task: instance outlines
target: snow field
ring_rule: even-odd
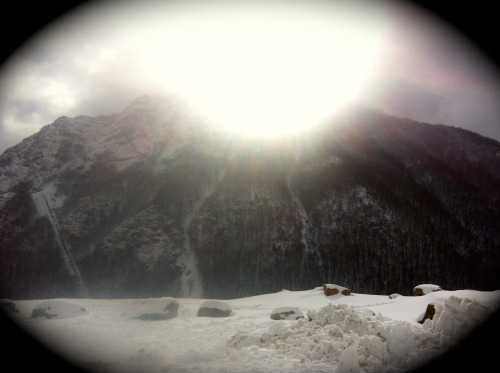
[[[20,313],[16,318],[17,322],[45,344],[72,361],[95,372],[119,373],[158,372],[336,372],[402,372],[426,362],[452,347],[486,318],[498,306],[500,291],[484,292],[469,290],[434,292],[421,297],[403,296],[391,299],[387,296],[358,294],[325,296],[320,288],[304,291],[286,291],[239,299],[225,300],[233,309],[231,316],[221,318],[197,317],[198,308],[208,299],[180,298],[177,317],[167,320],[140,320],[124,317],[125,311],[136,304],[137,300],[68,299],[64,301],[84,307],[87,312],[77,317],[47,319],[43,318],[30,318],[33,309],[44,301],[15,301]],[[306,315],[303,320],[272,320],[270,316],[275,308],[297,306]],[[418,323],[429,302],[435,304],[436,313],[433,319]]]

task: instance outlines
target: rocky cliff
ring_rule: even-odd
[[[409,294],[417,283],[434,282],[447,289],[469,288],[491,290],[500,288],[500,255],[500,143],[471,132],[447,126],[420,123],[361,108],[352,108],[304,136],[260,141],[233,137],[210,126],[173,98],[141,97],[119,114],[96,117],[61,118],[0,155],[0,297],[16,299],[62,297],[143,297],[158,296],[230,298],[286,289],[309,289],[329,282],[348,286],[353,292]]]

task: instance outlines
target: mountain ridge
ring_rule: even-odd
[[[0,256],[1,296],[7,298],[177,296],[229,298],[285,289],[304,289],[331,282],[349,286],[354,292],[377,293],[407,292],[416,284],[426,282],[439,283],[444,289],[471,288],[490,291],[499,287],[499,240],[497,232],[500,203],[500,143],[469,131],[442,125],[433,125],[389,116],[366,108],[350,108],[308,134],[271,141],[239,139],[218,130],[173,98],[141,96],[120,113],[96,117],[61,118],[0,155]]]

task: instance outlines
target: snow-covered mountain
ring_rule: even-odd
[[[342,283],[357,292],[376,294],[407,293],[416,283],[433,282],[449,289],[498,290],[499,284],[500,142],[458,128],[414,122],[362,108],[352,108],[312,132],[299,137],[261,141],[237,138],[216,129],[174,98],[145,96],[137,99],[120,114],[96,117],[61,118],[0,155],[0,297],[18,299],[89,296],[93,298],[161,296],[231,298],[278,291],[284,287],[291,290],[310,289],[327,282]]]

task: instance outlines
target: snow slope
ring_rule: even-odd
[[[30,300],[14,301],[19,313],[12,316],[15,322],[56,352],[83,367],[95,372],[313,372],[400,372],[417,367],[460,343],[467,334],[479,326],[499,307],[500,291],[485,292],[470,290],[432,292],[423,296],[398,296],[392,299],[387,296],[361,294],[325,296],[320,287],[305,291],[287,291],[224,301],[232,307],[231,316],[219,318],[197,317],[197,310],[207,299],[179,298],[178,315],[173,319],[158,321],[145,321],[127,317],[127,310],[137,302],[133,299],[63,299],[86,309],[79,316],[67,315],[60,309],[60,317],[46,318],[31,318],[33,308],[47,300]],[[276,307],[298,307],[306,317],[298,320],[272,320],[270,314]],[[433,319],[419,323],[429,303],[435,304],[436,314]],[[463,359],[478,361],[478,356],[463,356]],[[149,298],[154,306],[156,298]]]

